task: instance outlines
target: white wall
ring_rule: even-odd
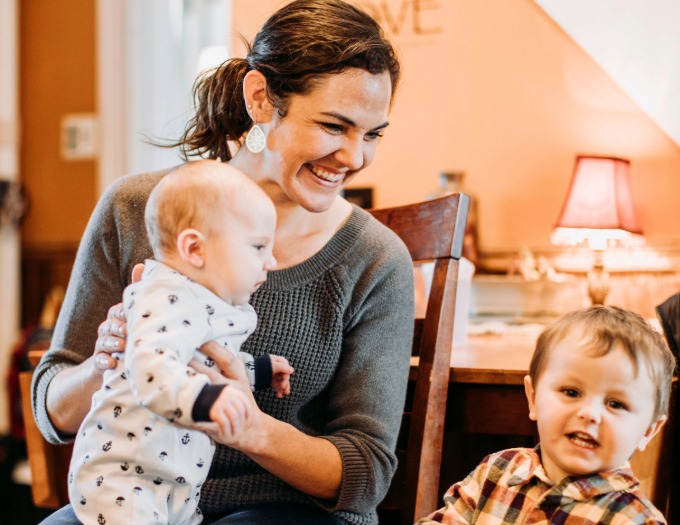
[[[99,106],[101,123],[102,145],[100,160],[100,192],[120,175],[168,167],[181,162],[177,149],[165,149],[149,145],[146,140],[169,141],[178,139],[191,115],[192,106],[191,89],[199,67],[216,65],[214,60],[225,59],[228,53],[231,0],[115,0],[98,0],[99,76]],[[202,51],[207,48],[222,48],[222,54],[211,54],[212,63],[204,63],[205,55]]]
[[[534,0],[543,9],[605,70],[676,143],[680,146],[680,38],[678,38],[680,25],[680,3],[676,0]]]
[[[0,0],[0,179],[18,180],[18,43],[17,4],[16,0]],[[16,228],[8,225],[0,227],[0,379],[0,436],[9,433],[9,415],[7,410],[9,405],[6,377],[12,348],[17,343],[19,334],[19,285],[20,281],[19,262],[19,236]]]

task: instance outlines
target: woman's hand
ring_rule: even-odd
[[[342,479],[342,461],[338,449],[328,440],[307,435],[287,423],[280,421],[261,411],[252,394],[243,362],[231,352],[226,352],[218,343],[210,342],[201,346],[201,351],[213,360],[217,366],[209,367],[193,360],[191,364],[198,372],[206,374],[214,384],[228,382],[229,386],[226,391],[240,390],[244,396],[238,396],[246,403],[247,419],[240,426],[228,434],[220,430],[216,423],[200,423],[195,426],[209,435],[216,441],[240,451],[271,473],[302,492],[321,499],[334,500],[338,498]],[[319,469],[317,465],[324,465],[325,469]]]
[[[244,364],[239,358],[230,351],[225,351],[218,343],[211,341],[201,346],[201,351],[215,362],[216,366],[208,367],[203,363],[193,359],[190,364],[197,372],[206,374],[213,384],[230,384],[226,391],[233,392],[237,390],[240,401],[243,405],[243,409],[248,415],[247,420],[237,428],[233,429],[229,432],[225,431],[216,425],[205,425],[200,428],[207,432],[214,440],[237,449],[242,450],[253,446],[253,440],[258,434],[258,429],[265,416],[258,406],[252,394]]]
[[[98,330],[98,337],[96,341],[93,361],[94,367],[99,374],[103,374],[107,370],[115,368],[117,360],[110,354],[120,352],[124,352],[126,347],[127,323],[122,303],[118,303],[109,309],[106,320],[99,325]],[[141,278],[144,268],[144,263],[138,263],[133,269],[131,277],[131,282],[138,282]]]
[[[93,361],[95,369],[102,373],[109,369],[115,368],[117,361],[111,354],[115,352],[125,352],[127,330],[126,329],[126,320],[122,303],[120,303],[111,307],[108,312],[106,320],[99,325]]]

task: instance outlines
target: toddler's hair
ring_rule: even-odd
[[[668,407],[675,364],[675,359],[665,342],[662,335],[651,326],[646,320],[636,313],[614,306],[603,306],[599,305],[571,312],[545,328],[538,338],[529,371],[532,382],[536,386],[549,359],[550,353],[555,346],[577,328],[581,328],[584,334],[591,336],[592,353],[597,356],[607,355],[617,343],[621,345],[633,362],[637,374],[642,364],[646,366],[655,387],[655,403],[654,420],[668,414]]]

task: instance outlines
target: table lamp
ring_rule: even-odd
[[[609,291],[609,278],[603,262],[604,251],[608,246],[626,244],[641,238],[642,232],[635,215],[630,185],[628,160],[613,157],[577,156],[569,190],[551,236],[552,243],[558,245],[586,245],[593,251],[594,257],[593,267],[588,273],[588,291],[593,304],[603,304]]]

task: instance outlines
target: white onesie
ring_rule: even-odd
[[[163,264],[147,259],[142,280],[127,287],[123,296],[128,331],[126,352],[114,355],[118,361],[116,368],[105,372],[102,387],[92,398],[92,406],[77,434],[69,472],[69,496],[78,519],[87,524],[194,524],[203,521],[197,505],[201,486],[207,475],[214,452],[214,443],[205,433],[180,426],[195,423],[191,413],[197,408],[203,418],[220,392],[218,385],[209,385],[209,378],[187,367],[193,357],[214,365],[199,349],[203,343],[215,340],[232,352],[238,352],[243,342],[256,327],[256,314],[251,305],[231,306],[210,291]],[[253,385],[255,364],[250,354],[241,354]],[[200,393],[203,403],[196,404]]]

